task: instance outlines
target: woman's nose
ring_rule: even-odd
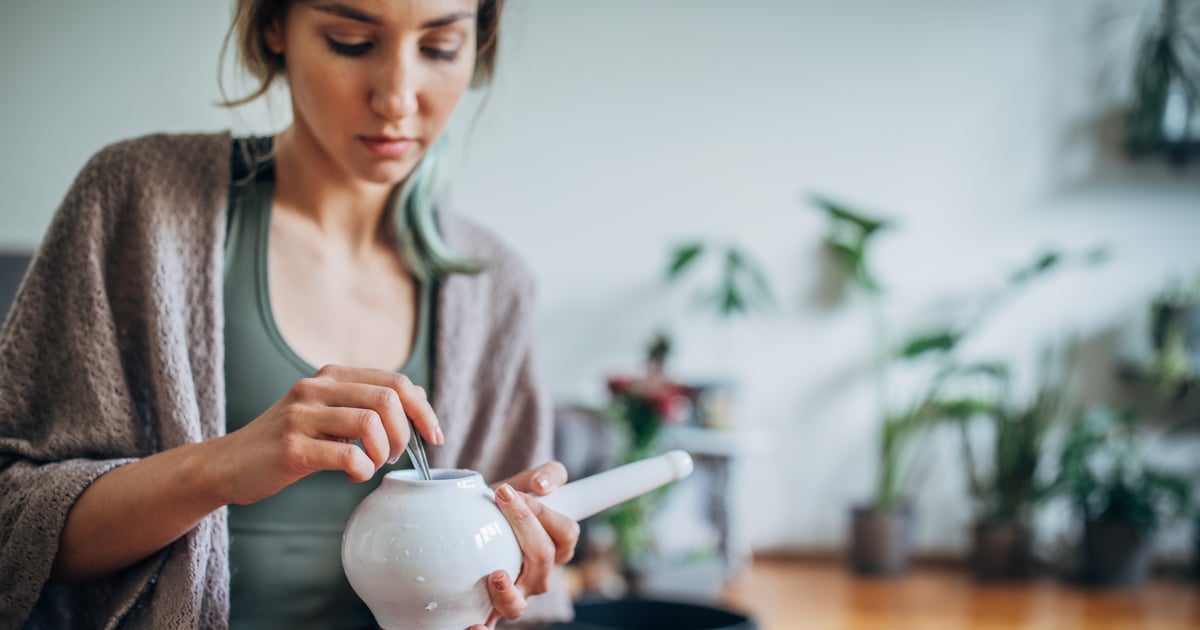
[[[383,70],[376,84],[371,97],[371,105],[379,114],[389,119],[398,119],[413,115],[417,112],[418,104],[416,81],[410,65],[400,59]]]

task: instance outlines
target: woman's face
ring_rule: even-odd
[[[440,135],[472,77],[475,59],[475,14],[478,0],[305,0],[291,5],[282,24],[267,30],[266,41],[272,50],[284,56],[293,107],[293,129],[298,142],[323,154],[327,166],[341,170],[346,176],[381,184],[394,184],[405,178]]]

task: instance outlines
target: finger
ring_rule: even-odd
[[[503,481],[521,492],[531,492],[541,497],[549,494],[566,483],[568,479],[568,474],[564,465],[557,461],[551,461],[517,474]]]
[[[291,451],[290,456],[298,471],[304,475],[323,470],[342,470],[351,481],[358,482],[366,481],[372,477],[376,469],[373,462],[362,449],[352,443],[301,437],[291,441],[288,447]]]
[[[491,573],[487,579],[487,586],[490,598],[496,614],[510,620],[518,619],[525,611],[527,604],[525,599],[511,579],[507,572],[501,570]],[[494,623],[495,619],[489,618],[489,625]]]
[[[379,414],[372,409],[347,407],[317,407],[304,412],[304,416],[308,417],[307,428],[317,437],[331,437],[349,441],[358,440],[362,442],[362,448],[373,463],[375,471],[385,464],[390,456],[390,448],[389,437]]]
[[[346,382],[355,382],[387,387],[396,392],[399,397],[405,414],[427,441],[433,444],[440,445],[444,443],[444,437],[438,420],[428,400],[424,389],[416,385],[405,375],[382,370],[327,365],[317,372],[317,378],[326,378]]]
[[[523,494],[517,494],[539,521],[555,546],[555,555],[554,562],[555,566],[565,564],[571,560],[574,556],[580,533],[580,526],[576,521],[547,507],[536,498]]]
[[[516,582],[523,586],[526,594],[536,595],[546,592],[549,586],[549,577],[554,565],[556,551],[554,543],[540,522],[527,505],[509,485],[505,484],[496,489],[496,504],[509,523],[516,537],[523,556],[522,568]]]
[[[387,436],[388,450],[387,463],[394,463],[403,453],[408,443],[410,431],[404,409],[399,396],[392,388],[358,382],[344,382],[331,379],[316,378],[308,389],[312,400],[331,407],[349,407],[371,409],[378,413]]]

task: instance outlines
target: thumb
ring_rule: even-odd
[[[508,483],[517,491],[530,493],[540,496],[544,496],[565,485],[568,479],[568,475],[564,465],[556,461],[551,461],[517,474],[492,486],[494,488],[504,483]]]

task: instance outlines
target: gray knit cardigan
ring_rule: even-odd
[[[154,135],[107,146],[88,162],[67,193],[24,279],[0,339],[0,627],[92,627],[226,628],[229,582],[225,509],[212,513],[179,540],[136,565],[100,579],[65,586],[47,583],[66,515],[86,487],[106,471],[159,451],[216,437],[224,433],[222,269],[225,222],[230,176],[231,136],[224,134]],[[443,236],[458,254],[491,261],[487,271],[476,276],[455,275],[445,279],[438,294],[432,400],[445,432],[446,445],[430,452],[433,466],[472,468],[494,481],[551,458],[551,407],[534,365],[532,276],[513,254],[485,231],[450,213],[440,214]],[[557,587],[531,601],[527,617],[566,618],[571,610],[564,591]]]

